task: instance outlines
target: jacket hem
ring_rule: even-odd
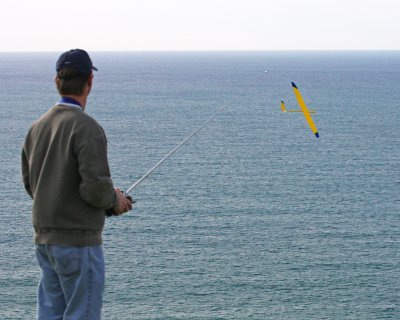
[[[102,231],[76,230],[60,230],[48,229],[44,230],[35,228],[35,233],[34,240],[36,244],[64,245],[67,246],[97,246],[102,244]]]

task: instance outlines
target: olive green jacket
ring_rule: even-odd
[[[53,107],[32,125],[26,137],[22,152],[22,174],[26,192],[33,198],[32,216],[36,244],[53,244],[75,246],[90,246],[102,244],[102,231],[105,220],[105,210],[114,207],[117,203],[117,199],[110,173],[107,156],[107,140],[103,129],[94,119],[77,107],[59,104]]]

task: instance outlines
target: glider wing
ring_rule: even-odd
[[[305,103],[304,102],[299,90],[294,82],[292,82],[292,86],[297,100],[302,112],[303,112],[304,115],[306,120],[315,136],[319,139],[319,135],[318,130],[315,125],[308,109]]]

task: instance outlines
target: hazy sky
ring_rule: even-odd
[[[62,51],[72,48],[83,48],[89,51],[104,50],[110,51],[123,50],[400,50],[400,0],[124,0],[0,0],[0,51]]]

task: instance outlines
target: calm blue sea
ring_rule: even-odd
[[[132,194],[137,201],[134,211],[121,217],[108,219],[104,233],[104,246],[107,266],[104,319],[208,319],[400,319],[400,52],[143,52],[139,53],[91,53],[98,70],[87,110],[106,130],[109,143],[109,159],[115,185],[126,189],[182,140],[224,105],[228,107],[138,187]],[[0,58],[0,211],[0,319],[34,319],[39,271],[35,258],[30,215],[31,201],[24,191],[20,176],[20,150],[28,126],[58,100],[54,82],[54,66],[59,53],[1,53]],[[281,113],[279,101],[284,100],[289,109],[298,108],[291,86],[291,80],[297,84],[309,108],[318,111],[313,117],[321,138],[315,138],[301,113]]]

